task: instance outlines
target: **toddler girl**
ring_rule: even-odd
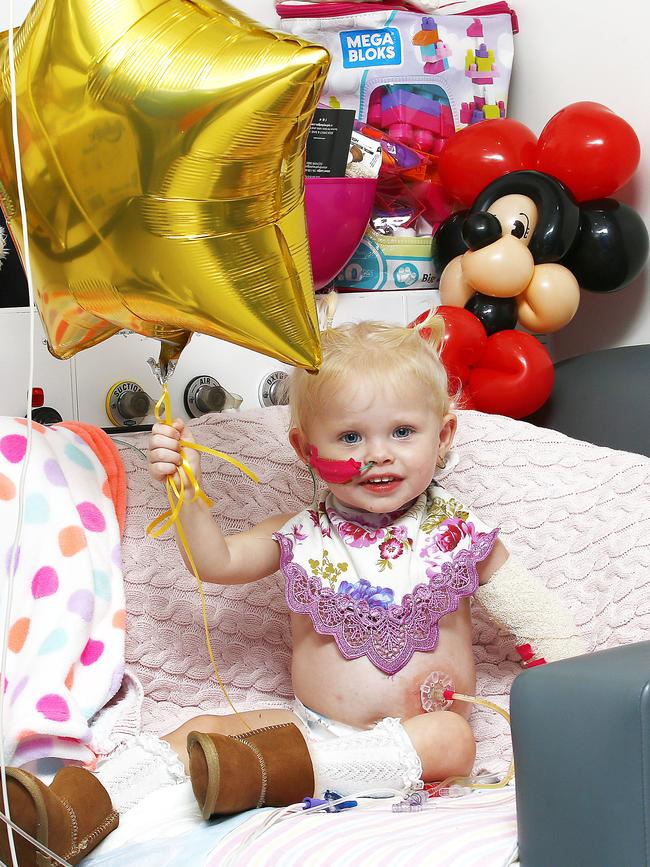
[[[274,515],[246,532],[225,537],[200,499],[184,505],[180,516],[201,580],[224,584],[247,583],[282,569],[293,634],[292,681],[296,698],[293,711],[263,710],[253,714],[197,717],[165,738],[185,761],[204,817],[234,812],[264,804],[279,806],[331,789],[342,795],[368,789],[407,790],[448,776],[469,774],[476,750],[465,704],[429,714],[423,709],[421,687],[432,673],[464,694],[475,692],[470,603],[472,596],[514,634],[523,656],[537,663],[584,652],[570,616],[507,552],[497,534],[432,479],[451,449],[458,421],[450,409],[446,374],[437,351],[443,329],[442,319],[433,316],[417,330],[366,321],[324,331],[322,368],[317,375],[294,369],[288,382],[291,417],[289,439],[297,455],[327,486],[327,492],[298,515]],[[159,482],[180,471],[180,439],[192,439],[179,419],[172,425],[154,425],[149,446],[150,473]],[[188,449],[186,458],[200,481],[199,455]]]

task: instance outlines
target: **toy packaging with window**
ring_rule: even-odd
[[[514,50],[513,34],[516,30],[516,17],[504,1],[478,6],[463,14],[449,14],[471,4],[455,2],[432,13],[417,11],[408,3],[373,3],[328,2],[322,3],[280,3],[276,6],[284,30],[327,48],[331,56],[331,65],[320,101],[334,108],[354,109],[357,120],[384,132],[389,140],[426,154],[434,162],[447,140],[459,129],[482,120],[505,117]],[[410,188],[387,209],[385,201],[378,201],[362,242],[335,282],[338,288],[374,290],[436,287],[440,278],[431,234],[451,209],[434,177],[428,176],[429,190]]]

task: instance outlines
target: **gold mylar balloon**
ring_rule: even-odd
[[[18,126],[35,294],[53,354],[64,359],[126,328],[182,348],[193,331],[206,333],[312,370],[320,364],[319,332],[312,284],[303,199],[303,155],[309,125],[329,65],[326,50],[295,38],[269,32],[220,0],[38,0],[15,35]],[[0,196],[15,242],[23,248],[12,142],[8,37],[4,34],[0,54]]]

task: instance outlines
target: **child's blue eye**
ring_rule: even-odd
[[[400,439],[409,437],[412,432],[413,434],[413,428],[406,426],[401,426],[396,428],[393,432],[393,437]]]
[[[341,441],[347,444],[358,444],[361,440],[361,436],[356,432],[349,432],[344,434],[340,437]]]

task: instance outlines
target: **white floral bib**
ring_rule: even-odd
[[[394,674],[406,665],[415,651],[429,651],[437,646],[439,619],[457,609],[460,598],[474,594],[478,585],[476,564],[488,556],[496,540],[498,529],[491,530],[440,487],[433,484],[402,512],[381,515],[349,509],[328,493],[325,499],[297,515],[273,536],[280,545],[282,571],[286,579],[286,599],[291,611],[310,615],[316,632],[333,636],[344,658],[353,659],[364,655],[385,674]]]

